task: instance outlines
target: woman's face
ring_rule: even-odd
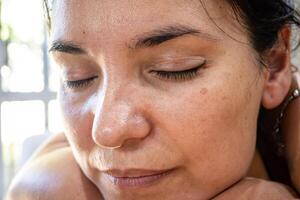
[[[113,0],[68,0],[55,2],[53,11],[52,38],[51,52],[61,71],[61,85],[59,95],[67,136],[77,161],[88,178],[96,184],[105,199],[110,200],[120,199],[124,200],[145,199],[167,200],[182,199],[198,200],[211,198],[236,182],[245,175],[250,164],[255,147],[256,122],[264,85],[264,76],[255,59],[255,52],[248,43],[248,37],[239,24],[232,19],[229,6],[223,1],[203,1],[204,6],[197,0]]]

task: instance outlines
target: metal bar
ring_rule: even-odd
[[[44,32],[45,38],[42,46],[43,56],[43,66],[44,82],[44,91],[49,91],[49,63],[48,52],[47,37],[46,38],[47,34],[45,29],[44,27]]]
[[[0,0],[0,41],[2,37],[2,0]]]
[[[4,199],[4,168],[3,153],[2,144],[1,123],[2,119],[1,118],[1,106],[2,102],[0,100],[0,198],[3,199]],[[2,38],[2,0],[0,0],[0,42]],[[1,67],[3,66],[0,66],[0,92],[2,89],[2,82]]]
[[[1,115],[1,103],[2,103],[0,100],[0,198],[3,199],[4,195],[4,168],[3,153],[2,144],[1,127],[1,120],[2,122]]]
[[[44,27],[44,41],[42,46],[43,56],[43,65],[44,83],[44,92],[49,92],[49,64],[48,51],[47,38],[47,34],[45,26]],[[49,111],[48,107],[49,103],[49,99],[45,100],[44,99],[45,113],[45,123],[44,121],[45,126],[45,130],[47,130],[45,133],[49,130],[49,117],[48,113]]]
[[[48,101],[56,98],[56,92],[46,92],[28,93],[10,92],[0,92],[0,101],[22,101],[37,100]]]
[[[47,133],[49,129],[49,114],[48,116],[49,112],[49,101],[44,101],[45,111],[45,123],[44,121],[45,125],[45,131],[46,129],[45,133]]]

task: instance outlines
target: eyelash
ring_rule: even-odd
[[[191,69],[190,69],[182,71],[150,71],[160,78],[173,81],[182,81],[189,80],[197,76],[198,72],[197,74],[198,70],[202,67],[202,65]]]
[[[91,83],[96,79],[99,77],[95,76],[93,77],[87,78],[87,79],[72,81],[65,81],[65,86],[70,89],[82,88],[87,86]]]
[[[151,73],[153,73],[163,79],[171,80],[176,81],[182,81],[189,80],[197,76],[198,69],[199,70],[202,66],[202,65],[191,69],[190,69],[182,71],[151,71]],[[92,82],[99,77],[95,76],[86,79],[73,81],[65,81],[65,86],[70,89],[76,89],[85,87],[92,83]]]

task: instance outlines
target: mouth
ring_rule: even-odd
[[[112,184],[122,189],[131,188],[135,188],[148,186],[157,182],[161,180],[172,173],[175,169],[159,170],[151,170],[135,169],[132,169],[128,170],[109,170],[104,172],[105,175]]]

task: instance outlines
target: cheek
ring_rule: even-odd
[[[185,160],[185,165],[196,184],[204,184],[200,186],[209,189],[231,184],[240,179],[246,172],[250,164],[255,147],[256,131],[256,121],[259,104],[259,100],[254,98],[255,95],[251,95],[251,91],[247,90],[249,84],[247,80],[239,80],[234,76],[230,74],[221,76],[212,84],[208,84],[202,83],[198,85],[207,85],[207,87],[195,87],[191,90],[183,93],[177,97],[175,101],[169,101],[168,105],[164,104],[164,111],[160,118],[165,120],[164,127],[168,127],[165,133],[172,139]],[[237,81],[241,85],[236,85]]]
[[[94,145],[91,134],[92,125],[93,121],[93,117],[88,109],[86,109],[89,105],[89,99],[83,99],[73,96],[75,95],[70,95],[60,91],[58,98],[60,102],[65,131],[66,136],[70,144],[75,155],[76,159],[79,163],[83,163],[88,154],[92,149]]]

